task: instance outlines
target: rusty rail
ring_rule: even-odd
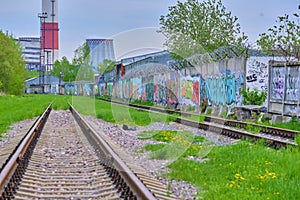
[[[121,197],[126,197],[127,200],[132,198],[152,200],[157,199],[149,190],[139,179],[127,166],[119,157],[109,146],[102,137],[98,134],[96,132],[86,121],[86,120],[82,118],[78,112],[70,105],[70,110],[79,125],[91,144],[99,155],[101,159],[101,164],[105,166],[108,170],[111,176],[114,180],[118,188],[122,195]],[[99,151],[99,147],[101,150],[103,151]]]
[[[51,103],[46,109],[42,115],[36,120],[34,124],[27,133],[13,152],[8,161],[3,167],[0,174],[0,194],[3,199],[10,199],[13,195],[20,181],[27,166],[33,150],[38,138],[51,111]]]

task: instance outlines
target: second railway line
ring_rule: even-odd
[[[100,99],[100,100],[131,107],[139,110],[143,110],[148,112],[172,114],[176,114],[180,117],[174,117],[176,122],[189,126],[218,133],[226,136],[235,138],[240,139],[248,139],[256,141],[259,140],[265,140],[267,144],[276,148],[281,147],[288,145],[295,146],[294,139],[298,134],[299,136],[299,131],[295,131],[291,130],[278,128],[267,126],[257,124],[225,119],[211,116],[205,116],[204,122],[199,122],[192,120],[186,119],[186,116],[200,116],[196,114],[178,111],[161,108],[156,107],[152,107],[141,105],[126,103],[114,100]],[[247,131],[246,130],[247,126],[256,127],[260,129],[261,134],[253,134]]]

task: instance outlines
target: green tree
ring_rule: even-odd
[[[60,74],[63,73],[63,75],[64,75],[62,80],[66,82],[70,82],[75,81],[79,67],[74,65],[70,63],[66,57],[64,55],[60,61],[56,61],[54,64],[54,67],[52,71],[51,70],[51,74],[55,76],[60,77]]]
[[[165,16],[160,16],[160,32],[166,36],[166,41],[165,46],[172,52],[178,55],[182,58],[186,58],[196,54],[210,53],[222,46],[242,46],[246,42],[247,38],[240,30],[240,24],[237,22],[238,18],[234,16],[233,17],[231,12],[227,11],[221,0],[207,0],[200,2],[197,0],[188,0],[183,3],[178,1],[177,5],[169,7],[169,13]]]
[[[98,71],[100,72],[101,76],[104,72],[109,71],[115,68],[115,62],[111,60],[107,59],[104,59],[103,62],[98,65]]]
[[[90,49],[87,43],[85,41],[85,43],[77,48],[74,52],[74,57],[72,63],[75,67],[79,67],[77,74],[76,80],[81,80],[90,81],[94,80],[94,74],[92,69],[92,65],[90,59]]]
[[[18,95],[23,93],[25,86],[25,81],[27,73],[25,67],[25,62],[22,56],[22,49],[20,43],[15,41],[12,36],[4,33],[0,29],[0,91],[9,94],[13,94]]]
[[[283,16],[279,16],[276,21],[277,24],[270,28],[269,28],[267,33],[263,33],[259,35],[259,39],[257,41],[258,46],[264,51],[274,55],[286,56],[288,61],[292,56],[300,60],[300,33],[299,14],[295,13],[291,16],[287,14]],[[300,4],[298,8],[300,11]]]
[[[90,49],[87,43],[86,42],[84,43],[77,48],[74,52],[74,56],[72,62],[72,64],[81,66],[82,65],[90,62]]]

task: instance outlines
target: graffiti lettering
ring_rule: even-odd
[[[246,77],[248,83],[249,82],[253,82],[257,81],[257,75],[256,74],[252,74],[252,75]]]
[[[278,67],[278,69],[276,69],[274,68],[272,75],[273,79],[272,80],[272,91],[271,98],[276,99],[282,99],[283,97],[284,91],[284,87],[285,83],[284,78],[285,74],[284,67]]]

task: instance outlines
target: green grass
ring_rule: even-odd
[[[56,110],[68,110],[69,108],[69,104],[67,103],[71,103],[71,96],[54,95],[48,95],[51,96],[52,99],[53,97],[53,101],[52,108]]]
[[[150,158],[155,159],[169,159],[174,160],[180,157],[197,156],[201,156],[199,150],[203,148],[202,142],[206,142],[204,138],[205,137],[193,135],[190,131],[161,130],[153,130],[149,131],[144,131],[138,135],[139,139],[144,139],[142,140],[150,139],[161,142],[164,142],[164,144],[151,144],[145,145],[142,149],[142,151],[152,151]]]
[[[147,101],[135,100],[129,103],[134,104],[148,106],[154,106],[154,102],[152,101]]]
[[[145,145],[142,149],[142,151],[151,151],[152,152],[160,150],[166,146],[166,144],[149,144]]]
[[[99,100],[89,97],[72,97],[72,103],[79,112],[84,114],[89,115],[95,116],[109,122],[129,125],[130,126],[145,126],[151,124],[152,122],[156,122],[169,123],[174,120],[174,117],[164,114],[149,113],[149,112],[137,110],[133,108],[129,108],[129,107]]]
[[[270,125],[272,126],[280,128],[288,129],[293,130],[300,131],[300,122],[296,119],[298,118],[292,118],[292,120],[288,122],[284,123],[278,123]]]
[[[254,134],[257,133],[261,132],[261,130],[262,128],[258,126],[258,127],[254,125],[250,124],[247,124],[245,128],[245,130],[249,132]]]
[[[43,112],[50,103],[53,102],[53,109],[67,109],[68,107],[67,101],[69,97],[68,96],[48,95],[27,95],[17,96],[11,95],[9,96],[0,96],[0,136],[9,129],[10,125],[19,121],[36,117],[43,113]]]
[[[186,119],[202,123],[203,122],[205,121],[205,115],[203,114],[199,114],[201,115],[192,115],[184,117],[182,118],[186,118]]]
[[[143,147],[141,151],[151,151],[150,157],[153,159],[165,159],[174,161],[168,166],[172,172],[162,175],[166,178],[170,180],[174,179],[187,181],[196,187],[198,193],[196,197],[200,199],[291,199],[300,199],[300,195],[299,191],[300,185],[300,148],[289,147],[277,150],[266,147],[263,141],[255,143],[251,143],[247,141],[241,141],[235,145],[227,146],[217,146],[213,147],[201,137],[187,140],[188,133],[182,134],[182,132],[175,133],[174,131],[147,131],[139,134],[139,139],[150,139],[163,142],[163,144],[148,144]],[[195,156],[201,158],[208,158],[203,162],[188,160],[189,156]],[[300,142],[300,135],[298,139]]]
[[[277,150],[266,148],[261,142],[253,144],[244,141],[232,146],[218,147],[213,148],[208,156],[209,160],[203,163],[183,159],[179,159],[170,165],[171,173],[164,176],[174,179],[184,180],[188,181],[197,187],[201,197],[204,199],[289,199],[300,199],[300,193],[298,192],[300,185],[300,176],[299,171],[300,157],[299,150],[292,148]]]

